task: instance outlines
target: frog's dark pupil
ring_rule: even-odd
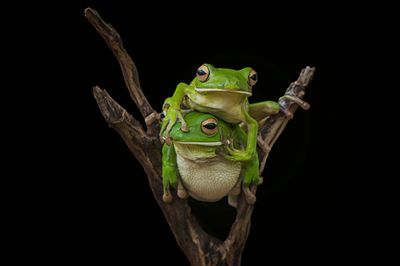
[[[206,129],[212,130],[216,128],[218,126],[214,123],[208,123],[202,126],[206,128],[208,128]]]
[[[200,76],[208,74],[202,69],[198,69],[200,70],[197,70],[197,75],[201,75]]]
[[[250,76],[251,79],[255,81],[256,81],[258,77],[257,78],[257,74],[254,74]]]

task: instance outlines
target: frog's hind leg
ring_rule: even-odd
[[[171,192],[170,187],[176,187],[178,180],[178,174],[176,160],[176,153],[174,147],[175,146],[169,146],[165,144],[164,143],[162,150],[162,176],[163,192],[163,196],[162,198],[164,202],[169,203],[172,201],[172,196]]]
[[[250,186],[246,185],[247,184],[243,183],[242,188],[246,201],[248,204],[253,205],[256,201],[256,195],[251,191]]]
[[[179,198],[184,199],[188,198],[189,195],[187,191],[184,187],[181,180],[179,179],[181,178],[179,178],[177,186],[177,194]]]
[[[236,183],[235,185],[229,193],[231,195],[232,195],[236,196],[240,194],[240,186],[242,182],[242,179],[239,179]]]
[[[168,203],[172,202],[172,195],[169,188],[168,186],[166,189],[165,187],[162,198],[165,203]]]
[[[230,206],[235,208],[236,210],[237,208],[238,195],[234,195],[228,194],[228,203]]]
[[[233,207],[236,208],[237,208],[237,202],[238,196],[240,193],[240,188],[242,181],[240,178],[238,181],[229,193],[228,196],[228,204]]]

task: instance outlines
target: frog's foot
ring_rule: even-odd
[[[227,160],[236,161],[249,161],[253,156],[253,154],[246,151],[238,150],[227,146],[227,148],[228,154],[224,155]]]
[[[309,104],[298,97],[291,95],[285,95],[281,97],[280,96],[279,100],[286,100],[290,102],[293,102],[297,104],[302,108],[305,110],[307,110],[311,107],[310,106]],[[293,116],[293,115],[285,106],[281,105],[281,110],[288,118],[292,118]]]
[[[236,196],[240,194],[240,192],[241,180],[239,180],[232,189],[229,193],[229,195],[231,195]]]
[[[243,183],[242,189],[247,203],[251,205],[253,205],[256,201],[256,197],[254,193],[252,191],[251,193],[250,187],[244,184]]]
[[[241,185],[242,181],[240,180],[238,180],[238,181],[229,193],[228,196],[228,204],[233,207],[236,208],[237,208],[237,204],[238,196],[240,193],[241,189]]]
[[[169,107],[166,112],[164,111],[163,110],[164,115],[164,119],[163,117],[162,122],[160,133],[160,140],[163,144],[164,140],[166,142],[169,137],[170,139],[169,134],[173,126],[179,121],[181,125],[181,130],[184,132],[188,132],[189,130],[185,121],[182,114],[179,109],[171,107]]]
[[[310,107],[310,105],[306,102],[298,97],[290,95],[285,95],[281,97],[280,96],[279,100],[283,99],[286,100],[293,102],[297,104],[302,108],[305,110],[308,110]]]
[[[228,204],[233,207],[236,208],[237,208],[238,195],[237,197],[237,195],[233,195],[229,194],[228,197]]]
[[[245,182],[244,183],[245,186],[250,187],[248,186],[253,185],[257,186],[263,183],[263,177],[259,176],[255,176],[257,177],[253,177],[249,183]]]
[[[184,199],[188,198],[189,195],[187,191],[184,187],[181,181],[178,182],[177,190],[177,194],[179,198]]]
[[[281,106],[280,111],[282,111],[285,116],[290,119],[294,118],[293,117],[293,113],[288,109],[282,105]]]
[[[165,203],[168,203],[172,202],[172,195],[169,189],[169,188],[165,190],[163,194],[163,197],[162,198]]]
[[[165,143],[169,146],[171,146],[172,142],[172,139],[168,136],[169,137],[159,136],[161,144],[164,144]]]

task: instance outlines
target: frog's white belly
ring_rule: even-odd
[[[184,186],[193,198],[203,201],[215,202],[228,195],[239,179],[241,168],[240,162],[229,161],[223,158],[219,160],[206,160],[203,162],[195,161],[187,159],[177,154],[177,164],[182,181]]]

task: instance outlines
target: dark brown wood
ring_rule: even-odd
[[[158,135],[159,129],[159,114],[155,112],[142,92],[139,82],[139,78],[135,64],[124,48],[120,36],[112,26],[104,22],[98,13],[89,7],[85,11],[85,16],[101,35],[117,58],[122,70],[125,81],[132,98],[141,112],[147,126],[146,131],[142,128],[141,124],[122,107],[105,91],[96,86],[92,91],[102,114],[108,124],[119,133],[132,153],[141,164],[146,174],[155,199],[160,207],[179,246],[192,266],[239,266],[241,262],[241,256],[247,240],[251,224],[251,217],[254,206],[247,204],[242,192],[239,197],[236,218],[225,241],[221,241],[213,236],[205,232],[190,211],[187,201],[178,198],[175,191],[173,191],[173,201],[165,204],[162,199],[161,160],[161,146]],[[260,171],[262,172],[270,150],[290,119],[286,115],[280,113],[267,119],[260,131],[259,139]],[[309,83],[314,73],[314,68],[306,67],[300,74],[298,80],[291,84],[285,93],[286,97],[282,97],[279,101],[284,108],[293,114],[301,102],[295,102],[290,99],[293,95],[301,99],[304,95],[304,89]],[[256,194],[256,186],[251,189]]]
[[[120,65],[124,78],[125,82],[130,93],[131,97],[141,112],[144,118],[145,118],[154,112],[154,111],[141,90],[137,68],[132,59],[123,46],[123,43],[118,32],[111,25],[104,22],[98,13],[98,12],[88,7],[85,11],[85,16],[89,21],[95,28],[103,38],[117,59]]]

